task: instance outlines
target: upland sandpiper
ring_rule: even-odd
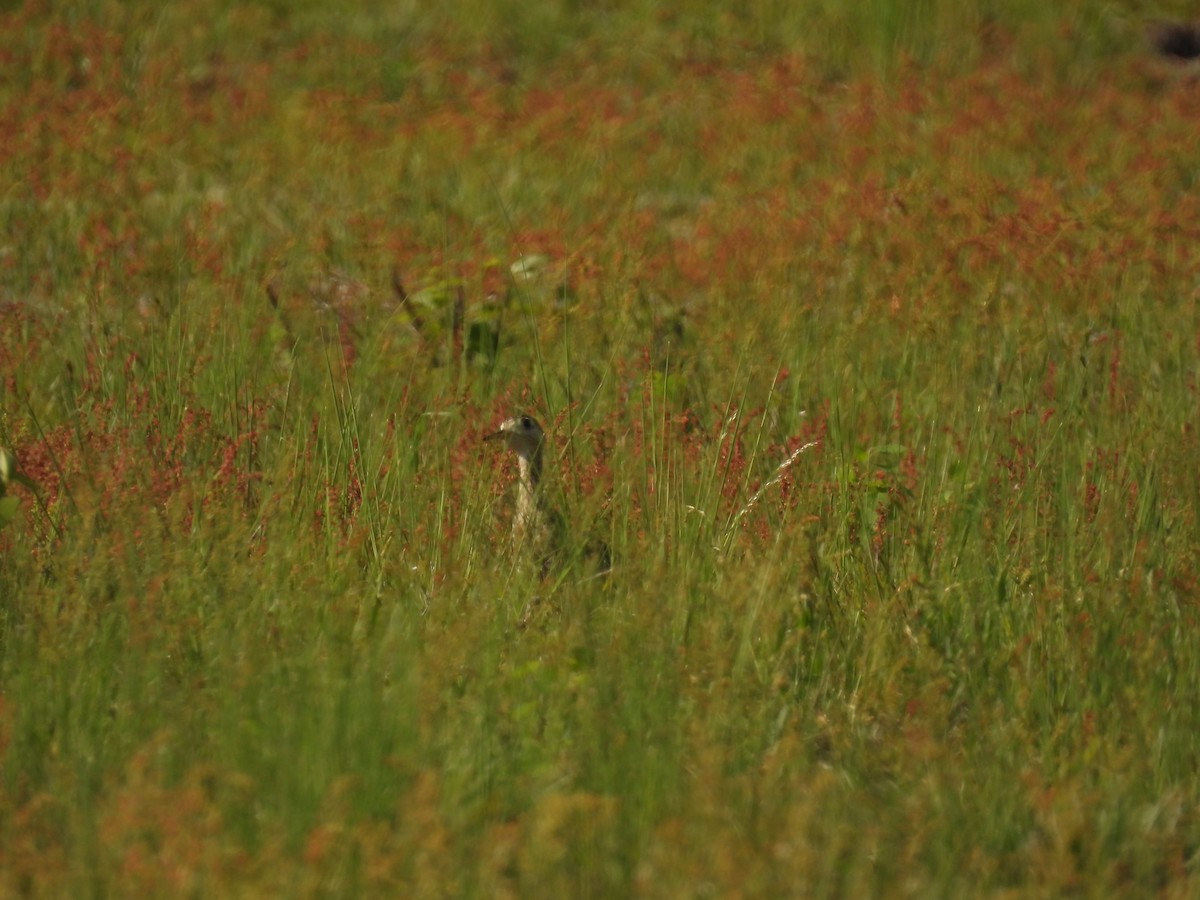
[[[518,553],[527,554],[539,565],[543,576],[547,573],[561,543],[562,519],[549,504],[541,489],[545,434],[537,419],[523,414],[503,421],[496,432],[485,436],[485,440],[503,439],[506,445],[518,457],[519,473],[511,538]]]

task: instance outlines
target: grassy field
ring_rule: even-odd
[[[765,2],[753,17],[712,2],[425,4],[185,3],[0,3],[0,440],[40,489],[8,485],[20,508],[0,532],[0,896],[526,897],[1195,896],[1200,890],[1200,416],[1200,81],[1146,53],[1142,4]],[[534,413],[548,428],[547,490],[574,527],[572,547],[602,537],[615,562],[603,579],[568,561],[542,581],[507,541],[515,465],[481,437],[516,410]]]

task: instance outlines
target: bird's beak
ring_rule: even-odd
[[[483,437],[483,441],[490,441],[504,437],[506,433],[502,427],[501,429],[486,435]]]

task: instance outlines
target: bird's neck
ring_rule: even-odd
[[[541,480],[542,468],[542,456],[540,449],[530,457],[519,456],[519,472],[521,489],[531,494],[536,491]]]
[[[531,529],[536,527],[539,510],[538,487],[541,477],[541,455],[540,451],[531,457],[519,456],[519,477],[516,502],[516,514],[514,520],[514,533],[519,541],[523,541]]]

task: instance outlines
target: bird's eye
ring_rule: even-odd
[[[521,416],[520,423],[523,429],[528,430],[532,429],[533,423],[531,418],[527,416]]]

